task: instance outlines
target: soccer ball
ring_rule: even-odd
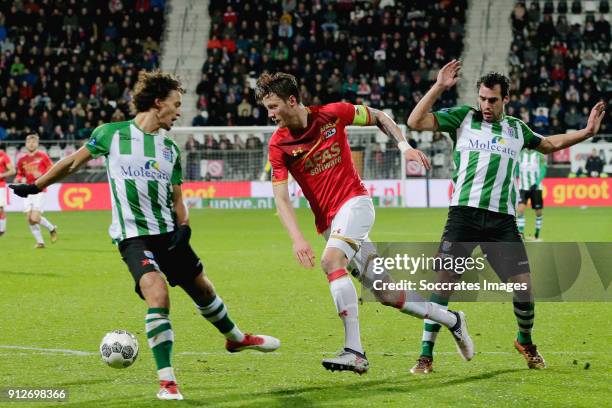
[[[139,349],[138,342],[135,336],[124,330],[114,330],[105,335],[100,345],[100,353],[103,361],[112,368],[126,368],[133,364],[137,357]]]

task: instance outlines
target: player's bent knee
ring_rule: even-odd
[[[340,250],[336,248],[328,248],[323,255],[320,262],[321,268],[327,275],[339,269],[346,268],[348,264],[348,261],[344,253]]]
[[[159,306],[165,306],[169,304],[169,299],[167,286],[164,280],[158,271],[145,273],[140,279],[139,282],[140,289],[144,298],[149,304]]]

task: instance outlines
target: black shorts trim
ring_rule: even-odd
[[[135,291],[143,299],[138,282],[145,273],[161,271],[166,277],[170,285],[174,286],[193,281],[204,269],[201,261],[190,246],[178,247],[171,251],[167,250],[173,233],[135,237],[126,239],[120,242],[118,246],[123,260],[126,264],[135,282]]]
[[[530,200],[532,209],[543,209],[543,203],[542,190],[519,190],[520,199],[519,203],[526,205],[528,200]]]
[[[511,215],[498,213],[483,209],[461,206],[450,207],[446,225],[443,232],[438,252],[441,257],[469,257],[476,246],[480,246],[488,261],[500,279],[505,283],[512,276],[530,272],[526,250],[517,228],[515,217]]]

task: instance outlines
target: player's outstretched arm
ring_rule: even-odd
[[[373,119],[373,124],[377,126],[383,133],[394,138],[398,142],[398,147],[407,161],[415,161],[423,166],[428,170],[431,169],[430,161],[424,153],[417,149],[413,149],[408,143],[400,128],[393,119],[386,114],[386,113],[376,109],[367,107],[370,112],[370,115]]]
[[[281,222],[288,232],[293,242],[293,249],[294,255],[303,267],[308,268],[314,267],[315,258],[311,247],[304,237],[298,225],[296,216],[290,198],[287,183],[279,183],[273,185],[273,191],[279,217]]]
[[[410,128],[416,130],[425,130],[434,131],[438,129],[438,124],[430,111],[437,99],[447,90],[455,86],[459,78],[459,73],[462,62],[454,59],[441,68],[438,73],[436,82],[432,87],[421,99],[417,104],[409,116],[407,123]]]
[[[49,171],[37,179],[34,184],[24,184],[10,185],[9,187],[13,189],[17,195],[24,197],[30,194],[35,194],[41,191],[48,186],[57,182],[69,175],[74,173],[84,164],[92,158],[91,154],[86,147],[82,147],[75,152],[59,161],[49,169]]]
[[[541,153],[548,154],[579,143],[597,134],[600,128],[601,123],[606,112],[605,110],[605,103],[600,100],[592,109],[589,116],[587,124],[585,128],[577,131],[570,132],[563,134],[553,135],[542,139],[540,143],[535,149]]]
[[[10,177],[16,174],[16,170],[12,162],[11,163],[10,159],[6,165],[6,171],[2,173],[0,173],[0,179]]]

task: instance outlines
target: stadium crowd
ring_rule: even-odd
[[[158,64],[161,36],[163,32],[165,0],[115,0],[105,1],[83,0],[13,0],[0,2],[0,136],[0,140],[23,140],[28,133],[37,132],[42,139],[56,141],[62,144],[88,137],[94,128],[104,122],[123,120],[129,115],[130,92],[139,70],[156,68]]]
[[[570,5],[565,1],[531,1],[529,5],[518,1],[512,13],[513,40],[509,56],[510,75],[512,80],[511,99],[506,113],[519,117],[532,126],[535,131],[544,135],[561,133],[568,129],[577,129],[585,126],[591,107],[602,98],[609,106],[612,101],[612,72],[610,68],[610,43],[611,39],[609,5],[607,1],[595,2],[572,1]],[[610,133],[604,120],[600,134]]]
[[[462,55],[466,0],[445,0],[441,1],[417,0],[409,2],[391,1],[303,1],[289,0],[273,1],[255,0],[247,2],[212,0],[210,4],[211,26],[207,57],[202,70],[202,78],[197,87],[199,114],[193,120],[193,125],[267,125],[265,110],[256,105],[252,88],[256,77],[264,70],[289,72],[300,78],[303,84],[302,95],[304,104],[322,104],[343,99],[376,107],[390,109],[398,122],[404,123],[408,113],[433,82],[442,63]],[[441,103],[452,106],[456,101],[456,93],[450,92]]]

